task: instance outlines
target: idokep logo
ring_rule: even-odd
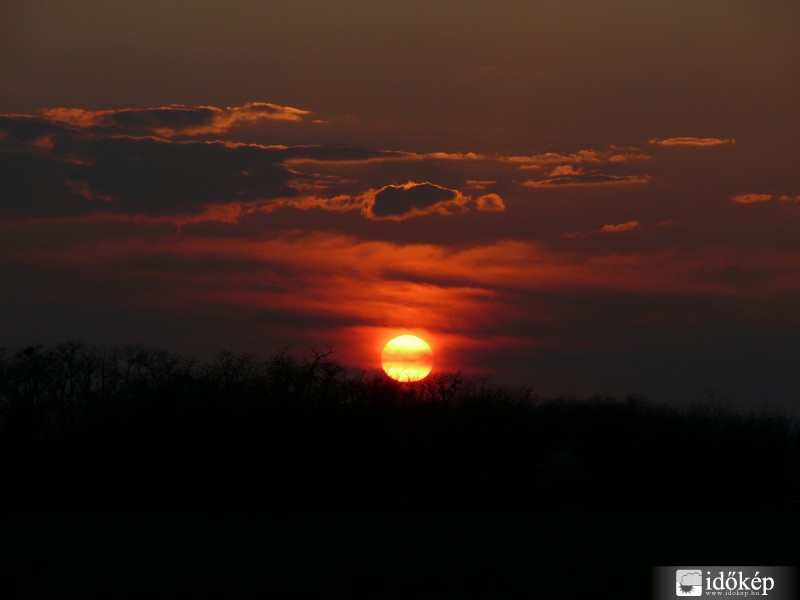
[[[670,567],[654,567],[653,592],[653,600],[671,600],[688,597],[720,597],[729,598],[734,597],[750,599],[755,598],[767,600],[798,600],[797,570],[793,567],[775,566],[683,566],[675,565]]]
[[[692,569],[688,570],[676,570],[676,595],[681,596],[701,596],[703,593],[702,571],[699,569]]]

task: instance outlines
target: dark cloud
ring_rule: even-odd
[[[403,185],[388,185],[376,191],[368,210],[368,216],[378,219],[403,219],[414,215],[435,213],[444,214],[452,214],[464,211],[468,198],[462,195],[459,191],[446,188],[430,183],[421,183],[409,182]]]
[[[250,146],[231,147],[216,143],[171,143],[152,139],[104,138],[91,143],[89,149],[94,159],[92,163],[81,168],[90,187],[100,194],[113,198],[118,210],[127,213],[143,212],[149,214],[192,214],[209,205],[236,201],[240,202],[295,195],[296,191],[289,185],[292,175],[281,163],[281,153]]]
[[[255,147],[231,147],[216,143],[173,143],[151,138],[102,137],[74,140],[77,154],[52,152],[5,152],[0,163],[3,180],[0,196],[0,216],[5,218],[22,217],[51,217],[72,216],[99,212],[154,215],[191,215],[202,211],[210,205],[296,195],[289,183],[294,175],[281,164],[281,152]]]
[[[31,153],[5,152],[0,155],[0,220],[20,218],[44,218],[56,216],[70,216],[82,214],[86,200],[75,198],[65,186],[65,182],[71,178],[75,166],[59,162],[47,157]]]
[[[52,122],[46,119],[28,115],[0,115],[0,141],[7,147],[18,144],[35,144],[39,141],[53,135],[68,132],[70,128],[60,124]]]

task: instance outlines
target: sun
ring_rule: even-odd
[[[419,381],[427,376],[432,371],[433,359],[431,347],[425,340],[413,335],[401,335],[390,340],[383,349],[381,359],[383,369],[389,377],[398,381],[405,382]]]

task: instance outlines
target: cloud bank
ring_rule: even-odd
[[[368,186],[357,180],[299,169],[298,165],[348,165],[408,159],[409,153],[374,151],[342,146],[297,146],[248,144],[223,140],[191,139],[197,135],[221,133],[238,123],[263,119],[298,120],[309,112],[262,102],[231,108],[171,106],[159,108],[92,111],[77,109],[44,109],[37,115],[0,115],[0,143],[5,151],[2,163],[5,190],[0,207],[0,219],[75,218],[91,215],[158,219],[171,218],[177,224],[218,220],[229,223],[260,212],[273,212],[279,208],[316,209],[336,213],[357,211],[369,220],[403,220],[428,215],[453,216],[473,210],[495,212],[505,210],[505,203],[496,192],[473,197],[455,188],[427,182]],[[433,153],[412,157],[412,162],[467,161],[477,159],[477,155]]]

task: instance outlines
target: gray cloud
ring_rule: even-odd
[[[455,212],[463,212],[467,199],[456,190],[447,189],[431,183],[418,183],[410,182],[403,185],[388,185],[376,191],[369,209],[369,215],[376,219],[389,218],[404,218],[414,214],[428,214],[432,212],[438,212],[442,214],[451,214]]]

